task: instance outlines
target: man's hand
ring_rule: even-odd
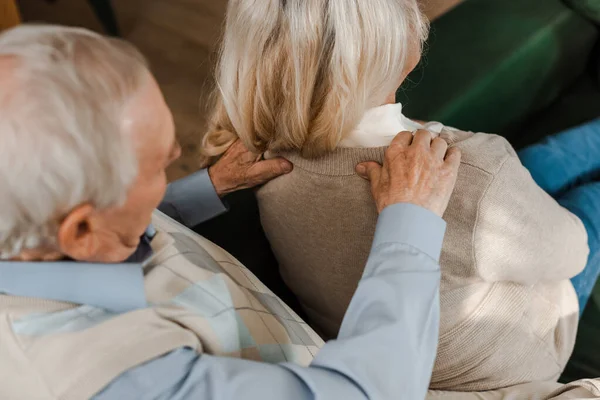
[[[254,154],[249,151],[240,140],[237,140],[217,162],[207,170],[218,195],[222,196],[238,190],[250,188],[264,183],[281,175],[291,172],[293,168],[292,164],[288,161],[282,158],[277,158],[269,160],[261,160],[261,157]]]
[[[431,133],[420,129],[414,136],[409,132],[403,132],[397,135],[386,152],[383,167],[373,161],[359,164],[356,169],[358,174],[371,182],[372,193],[380,213],[387,206],[398,203],[410,203],[426,208],[441,217],[445,211],[447,207],[456,182],[458,170],[460,164],[461,154],[458,148],[448,148],[448,144],[441,138],[432,139]]]

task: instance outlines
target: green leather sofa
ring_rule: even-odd
[[[587,18],[597,23],[600,23],[600,2],[597,0],[564,0],[569,6],[579,13],[583,15]]]
[[[434,120],[463,129],[502,134],[519,147],[547,135],[600,115],[600,107],[591,108],[589,100],[594,97],[600,103],[597,74],[589,74],[596,61],[599,32],[593,22],[567,6],[562,0],[468,0],[432,23],[431,34],[420,66],[409,76],[409,80],[397,92],[397,100],[403,103],[408,116],[423,120]],[[570,0],[572,4],[581,2],[600,3],[596,0]],[[587,101],[572,101],[581,97],[582,90]]]

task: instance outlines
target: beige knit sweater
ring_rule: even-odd
[[[429,391],[426,400],[562,400],[575,399],[579,400],[588,399],[600,399],[600,378],[596,379],[586,379],[574,382],[564,385],[554,382],[533,382],[498,390],[479,392],[460,392],[438,391]]]
[[[445,130],[441,137],[462,149],[463,156],[456,188],[445,216],[448,226],[442,254],[441,319],[439,348],[431,385],[431,389],[475,391],[495,389],[537,380],[557,380],[573,349],[578,318],[577,298],[569,279],[584,269],[589,251],[586,232],[580,220],[558,204],[536,185],[507,141],[500,136]],[[326,337],[335,337],[364,267],[373,237],[377,216],[368,183],[354,174],[355,164],[368,160],[383,161],[385,148],[343,148],[319,159],[307,160],[294,153],[283,154],[295,167],[293,172],[266,185],[257,192],[263,225],[279,263],[285,281],[299,298],[313,325]]]

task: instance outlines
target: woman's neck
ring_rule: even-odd
[[[392,92],[386,97],[385,101],[381,106],[389,104],[395,104],[396,102],[396,96],[395,92]]]

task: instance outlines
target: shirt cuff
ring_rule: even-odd
[[[385,243],[401,243],[406,244],[418,249],[429,256],[437,262],[439,262],[444,237],[446,228],[446,222],[441,218],[430,211],[419,206],[407,203],[401,203],[386,207],[381,213],[379,217],[373,243],[374,248]]]
[[[216,192],[206,168],[170,184],[167,190],[163,203],[167,204],[176,211],[181,222],[188,227],[192,227],[223,213],[228,211],[228,207],[223,203]]]

